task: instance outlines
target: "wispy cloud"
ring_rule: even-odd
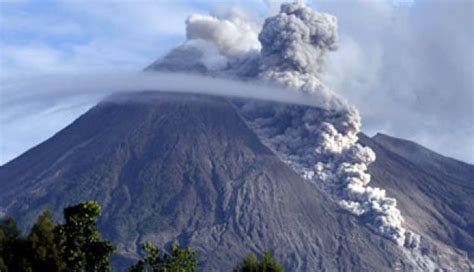
[[[465,0],[443,1],[418,0],[406,5],[395,5],[390,1],[376,1],[356,0],[342,4],[334,1],[318,1],[316,6],[323,10],[337,15],[339,20],[341,39],[339,50],[330,55],[330,70],[327,74],[327,80],[337,91],[355,104],[362,114],[365,131],[372,133],[381,131],[396,136],[413,140],[447,155],[474,162],[474,80],[471,74],[474,61],[474,53],[472,49],[474,38],[474,2]]]
[[[33,1],[16,1],[0,2],[0,30],[2,34],[0,40],[1,74],[31,73],[38,72],[64,71],[117,70],[133,68],[139,70],[148,64],[153,58],[157,58],[175,44],[184,39],[184,22],[187,16],[199,10],[188,2],[178,2],[171,4],[162,3],[158,1],[73,1],[44,1],[40,3]]]
[[[329,93],[315,97],[299,92],[293,92],[262,84],[221,79],[184,74],[119,72],[121,73],[59,74],[23,77],[3,81],[0,87],[0,107],[1,111],[0,120],[0,126],[3,130],[0,134],[0,164],[4,163],[18,155],[29,147],[39,143],[46,138],[51,136],[89,108],[109,95],[121,92],[158,91],[204,94],[256,99],[298,104],[328,108],[338,108],[346,105],[338,99],[334,99]]]
[[[315,8],[338,16],[341,41],[339,51],[330,54],[330,72],[327,77],[329,84],[357,105],[362,114],[365,131],[371,132],[380,131],[420,142],[442,153],[474,162],[474,123],[472,119],[474,107],[472,68],[474,56],[472,52],[474,16],[473,2],[468,0],[438,1],[417,0],[402,6],[391,0],[381,1],[360,0],[348,1],[318,0],[310,2]],[[184,20],[192,13],[206,13],[223,5],[241,5],[263,17],[270,13],[275,13],[281,1],[159,1],[147,0],[97,1],[85,0],[54,1],[0,0],[0,81],[23,74],[34,74],[74,72],[138,71],[184,40]],[[0,133],[3,142],[19,137],[20,132],[5,132],[8,128],[2,126]],[[48,119],[61,120],[61,114],[50,113]],[[25,140],[25,145],[17,148],[17,154],[32,145]],[[35,143],[44,140],[46,135],[35,139]],[[63,120],[63,126],[73,119]],[[81,111],[70,110],[78,115]],[[5,98],[0,94],[0,101]]]
[[[61,100],[84,96],[93,96],[99,99],[112,94],[124,92],[161,91],[184,93],[192,93],[245,98],[288,103],[293,104],[313,106],[330,109],[342,108],[346,106],[345,102],[335,98],[331,92],[322,92],[315,94],[285,90],[276,86],[257,81],[243,81],[188,74],[156,72],[115,72],[117,73],[61,74],[44,75],[33,77],[17,78],[10,81],[5,81],[1,86],[1,94],[3,98],[0,102],[0,107],[8,111],[12,107],[16,109],[39,103],[41,106],[44,102],[53,103],[57,101],[56,105],[61,105]],[[9,120],[3,116],[0,120]],[[37,90],[31,92],[32,88]]]

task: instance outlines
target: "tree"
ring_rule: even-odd
[[[249,253],[245,256],[243,260],[234,270],[234,272],[283,272],[284,270],[283,266],[276,260],[272,257],[268,251],[264,251],[263,257],[260,262],[257,257],[251,253]]]
[[[151,272],[193,272],[197,271],[197,264],[196,253],[187,247],[182,249],[177,245],[173,245],[170,250],[169,254],[164,253],[160,255],[160,249],[156,247],[150,242],[147,242],[142,245],[142,249],[147,253],[144,259],[139,261],[129,269],[129,272],[140,272],[144,271]]]
[[[109,262],[109,258],[115,250],[110,242],[100,240],[100,235],[95,222],[100,214],[100,207],[98,203],[93,201],[86,201],[65,209],[64,212],[65,224],[56,227],[57,242],[61,248],[63,258],[69,270],[76,271],[111,271],[111,267]]]
[[[51,212],[47,211],[40,215],[27,237],[23,237],[13,218],[6,218],[0,222],[0,272],[13,271],[92,271],[111,271],[109,258],[115,249],[110,242],[100,240],[100,236],[96,226],[96,220],[100,213],[100,206],[95,202],[89,201],[64,209],[65,224],[57,225],[53,223]]]
[[[55,271],[94,272],[111,271],[109,258],[115,249],[110,242],[101,240],[96,224],[97,219],[100,214],[100,205],[93,201],[87,201],[64,209],[64,215],[65,223],[56,225],[53,221],[51,211],[46,211],[39,216],[28,236],[23,237],[13,218],[8,217],[0,221],[0,272],[19,271],[23,272],[46,271]],[[198,263],[195,252],[186,247],[182,248],[178,245],[172,245],[168,253],[162,252],[149,241],[142,245],[145,257],[129,268],[129,272],[196,272]],[[269,252],[265,251],[261,260],[251,253],[247,254],[240,264],[233,270],[236,272],[284,272],[283,266],[271,256]]]
[[[28,266],[25,262],[25,242],[20,236],[21,232],[17,226],[14,217],[7,217],[0,222],[0,271],[27,271],[27,269],[23,269]]]
[[[247,253],[243,260],[234,270],[236,272],[255,272],[259,271],[259,265],[260,265],[259,261],[255,255],[251,253]]]
[[[66,268],[66,264],[61,258],[61,249],[57,242],[55,231],[56,227],[52,219],[52,213],[47,210],[40,215],[27,238],[27,245],[29,249],[28,256],[33,271],[64,271]]]

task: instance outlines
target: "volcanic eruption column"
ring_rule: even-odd
[[[318,99],[320,104],[326,105],[325,109],[317,108],[304,108],[290,105],[275,107],[272,115],[260,116],[246,113],[259,110],[249,105],[240,108],[248,122],[258,135],[270,148],[303,177],[317,186],[326,193],[344,209],[357,216],[375,232],[402,246],[410,248],[416,247],[420,237],[402,226],[404,220],[396,204],[396,199],[387,197],[384,189],[368,186],[371,178],[366,169],[376,158],[372,150],[357,143],[361,125],[359,112],[335,94],[320,80],[326,53],[337,49],[337,17],[313,11],[303,3],[282,4],[280,12],[276,15],[266,19],[260,31],[260,25],[238,10],[234,10],[220,17],[193,15],[186,21],[187,41],[150,69],[157,69],[176,64],[175,59],[185,59],[188,66],[197,67],[207,75],[227,77],[249,81],[257,80],[269,82],[286,87],[290,91],[306,92],[313,99]],[[171,67],[174,71],[182,68]],[[282,120],[285,126],[281,128]]]

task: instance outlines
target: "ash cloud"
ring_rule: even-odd
[[[396,200],[386,196],[385,190],[369,186],[370,176],[367,171],[367,166],[375,160],[375,153],[369,148],[363,147],[357,143],[361,125],[359,113],[331,91],[322,81],[325,58],[328,52],[336,50],[338,46],[337,20],[334,16],[313,11],[302,2],[287,4],[282,4],[278,14],[266,19],[258,36],[260,46],[254,44],[255,31],[245,32],[245,23],[231,24],[224,18],[191,16],[187,23],[188,40],[161,60],[150,66],[148,70],[172,70],[181,69],[195,73],[201,73],[212,76],[271,82],[298,92],[307,94],[319,101],[326,100],[331,104],[337,101],[345,107],[339,108],[304,108],[292,106],[270,106],[257,103],[249,103],[239,108],[249,125],[270,148],[303,177],[327,193],[344,209],[359,217],[375,232],[402,246],[415,247],[419,241],[419,236],[407,230],[403,227],[403,218],[396,205]],[[215,33],[230,26],[237,37],[248,35],[252,36],[252,46],[234,44],[226,34],[218,38]],[[188,66],[178,67],[170,60],[186,58],[193,59]],[[210,65],[209,59],[221,61],[219,65]],[[204,48],[195,45],[204,43],[210,47]],[[208,48],[215,48],[211,55]]]
[[[419,236],[403,228],[403,218],[396,206],[396,199],[387,197],[384,190],[369,186],[370,178],[366,167],[376,159],[373,151],[357,143],[361,125],[359,113],[331,91],[321,80],[326,53],[337,49],[337,19],[333,16],[313,11],[302,3],[282,4],[280,13],[266,20],[263,27],[245,13],[233,11],[212,16],[193,15],[186,21],[187,41],[145,70],[150,71],[165,71],[193,73],[195,75],[181,75],[162,73],[122,74],[76,77],[70,79],[45,77],[20,84],[2,87],[2,91],[10,92],[10,99],[2,102],[2,107],[19,100],[23,101],[67,97],[74,95],[100,94],[107,95],[116,92],[144,90],[159,90],[210,94],[252,98],[305,105],[314,107],[303,108],[290,105],[270,107],[264,116],[258,114],[259,104],[249,103],[240,108],[248,123],[268,146],[303,177],[325,192],[344,209],[359,217],[374,231],[400,245],[415,247]],[[38,86],[45,86],[46,91],[19,97],[17,93],[29,94],[30,88],[43,89]],[[276,87],[254,84],[258,81],[288,88],[284,91]]]
[[[322,13],[316,13],[309,9],[297,4],[282,4],[279,15],[267,19],[264,24],[262,30],[259,35],[259,39],[262,45],[261,58],[264,70],[279,71],[295,71],[299,73],[304,73],[315,74],[322,70],[324,58],[327,51],[332,51],[337,49],[337,18],[331,15]]]
[[[358,107],[364,119],[363,129],[365,133],[374,134],[381,131],[396,137],[412,140],[438,152],[474,164],[474,106],[474,78],[472,72],[474,57],[473,45],[474,41],[474,1],[457,0],[449,1],[415,0],[408,5],[393,5],[392,1],[337,1],[317,0],[317,8],[338,16],[340,28],[340,49],[329,57],[328,62],[327,83]]]
[[[367,166],[375,160],[375,153],[369,148],[360,146],[357,142],[361,124],[358,112],[351,106],[341,111],[331,112],[325,116],[313,110],[303,112],[296,110],[291,113],[292,118],[301,119],[302,123],[292,127],[275,136],[266,134],[267,141],[305,177],[327,192],[339,203],[341,207],[362,218],[367,225],[376,232],[400,245],[415,247],[418,242],[418,236],[402,227],[403,218],[396,206],[396,200],[386,196],[385,190],[369,186],[370,176],[367,171]],[[333,16],[313,11],[302,3],[292,4],[283,4],[279,14],[267,19],[259,36],[262,46],[261,76],[266,79],[273,80],[309,93],[328,92],[328,88],[321,80],[320,74],[323,70],[326,52],[337,49],[337,20]],[[262,126],[257,119],[255,123],[257,128]]]

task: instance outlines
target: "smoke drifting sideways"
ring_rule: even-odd
[[[123,72],[119,73],[91,74],[79,74],[47,75],[18,79],[10,81],[3,81],[0,85],[0,93],[2,97],[0,101],[0,107],[4,110],[17,105],[25,105],[42,101],[60,101],[71,97],[88,95],[95,96],[99,100],[111,95],[119,93],[150,91],[158,91],[182,93],[201,94],[279,102],[291,104],[311,106],[338,110],[346,107],[347,102],[334,98],[331,93],[320,93],[319,97],[285,89],[281,87],[267,83],[254,81],[241,81],[223,78],[210,77],[196,74],[157,72],[152,73],[146,72]],[[133,100],[133,96],[126,96]]]
[[[247,23],[246,18],[239,17],[239,13],[231,10],[226,16],[191,16],[186,22],[187,40],[164,57],[146,68],[151,71],[186,71],[227,78],[237,78],[241,80],[259,80],[276,84],[322,99],[339,100],[346,107],[340,108],[305,108],[293,106],[277,106],[268,108],[268,104],[250,103],[238,107],[250,126],[268,146],[305,179],[317,186],[326,193],[344,209],[359,217],[372,230],[401,246],[414,249],[419,243],[420,236],[403,227],[404,220],[394,198],[387,197],[385,190],[368,185],[371,178],[367,171],[368,166],[375,160],[375,153],[369,148],[363,147],[357,143],[361,125],[359,113],[331,91],[321,80],[321,75],[324,71],[324,61],[327,53],[337,49],[337,17],[313,11],[303,3],[282,4],[278,14],[265,20],[260,29],[251,21]]]

